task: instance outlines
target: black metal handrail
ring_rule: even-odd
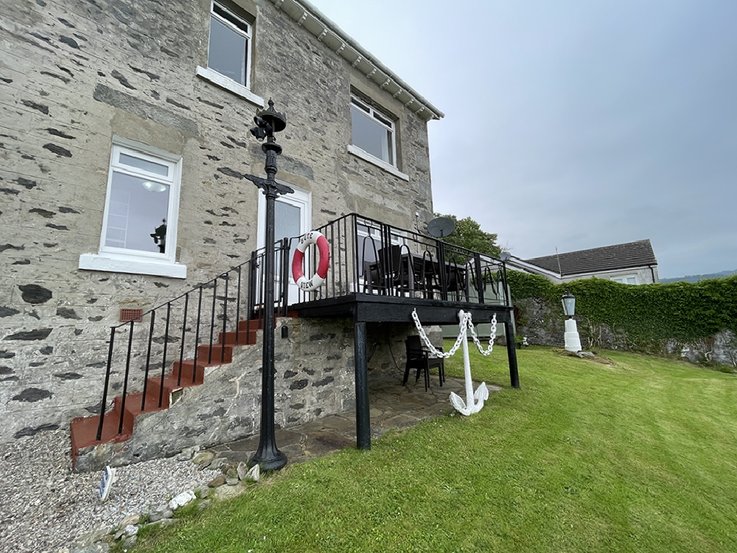
[[[232,343],[238,345],[250,330],[252,321],[263,317],[263,276],[260,270],[265,253],[263,248],[251,253],[248,260],[221,273],[209,281],[199,284],[176,297],[144,312],[138,320],[124,322],[111,327],[104,383],[96,439],[101,440],[110,391],[120,392],[120,413],[117,421],[117,434],[123,433],[126,403],[132,389],[142,389],[140,408],[144,410],[147,404],[162,408],[164,401],[164,383],[171,360],[179,363],[177,385],[182,385],[185,364],[191,359],[191,383],[197,380],[202,355],[207,355],[207,363],[224,359],[225,341],[228,332],[233,332]],[[277,289],[274,308],[285,314],[287,307],[286,285]],[[284,267],[288,254],[288,240],[281,240],[276,247],[276,253]],[[148,388],[158,379],[158,398],[151,399]],[[246,322],[244,332],[239,326],[242,314]],[[156,369],[158,374],[153,382],[150,377]],[[125,367],[122,376],[115,367]],[[206,343],[199,343],[202,337]]]

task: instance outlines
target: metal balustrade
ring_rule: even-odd
[[[324,286],[315,291],[299,291],[296,303],[301,303],[341,297],[353,293],[375,294],[409,298],[485,304],[508,305],[505,290],[503,264],[501,260],[463,248],[423,234],[415,230],[404,229],[353,213],[342,217],[316,229],[324,234],[330,246],[331,257],[327,280]],[[318,260],[316,252],[310,248],[305,254],[305,275],[314,273]],[[290,248],[294,249],[298,237],[290,239]]]

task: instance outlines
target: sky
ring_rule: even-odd
[[[517,257],[527,258],[645,239],[652,242],[661,278],[737,269],[737,2],[732,0],[346,0],[310,0],[313,5],[441,111],[446,118],[428,123],[435,212],[476,219],[485,231],[498,234],[498,243]]]

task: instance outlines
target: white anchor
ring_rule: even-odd
[[[464,369],[466,401],[452,391],[450,395],[450,401],[454,408],[460,413],[466,416],[479,412],[483,407],[485,402],[489,397],[489,390],[483,381],[474,393],[473,387],[467,338],[468,320],[465,311],[461,310],[458,312],[460,333],[462,337],[462,343],[464,363]]]

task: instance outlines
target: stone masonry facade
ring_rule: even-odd
[[[5,423],[0,431],[0,443],[66,425],[74,416],[86,416],[99,408],[110,325],[119,324],[121,308],[149,309],[245,260],[257,246],[258,191],[242,174],[263,175],[263,152],[247,131],[260,106],[197,75],[197,68],[207,66],[211,1],[163,2],[156,0],[0,0],[0,230],[0,402]],[[428,113],[418,113],[323,43],[270,0],[234,0],[253,20],[250,92],[263,99],[273,98],[278,110],[287,114],[288,126],[278,137],[285,153],[279,158],[279,179],[311,195],[312,228],[354,211],[407,229],[432,215],[427,129]],[[99,251],[112,146],[116,137],[182,158],[175,262],[186,267],[186,279],[79,268],[81,256]],[[347,151],[351,140],[350,93],[373,100],[395,119],[398,168],[407,178],[402,178]],[[342,380],[329,400],[334,408],[353,398],[350,382]],[[288,400],[290,386],[279,389],[277,403],[308,406],[308,400]],[[305,371],[327,353],[319,350],[303,352]],[[340,371],[349,370],[348,354],[342,354]],[[319,407],[310,403],[310,413],[289,417],[313,416]],[[322,401],[321,391],[309,401]]]

